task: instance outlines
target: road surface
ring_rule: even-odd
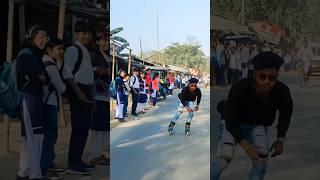
[[[209,89],[202,89],[203,97],[200,106],[200,110],[195,113],[191,126],[191,135],[185,138],[184,131],[184,126],[187,116],[186,112],[181,116],[175,127],[175,135],[169,136],[167,130],[168,124],[176,112],[179,101],[177,94],[159,103],[159,108],[155,109],[149,111],[138,120],[134,120],[123,123],[111,130],[111,180],[165,180],[180,179],[190,180],[209,179],[210,151],[210,122]]]

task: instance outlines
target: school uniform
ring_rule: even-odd
[[[22,138],[20,152],[20,156],[18,176],[23,177],[29,176],[30,179],[41,178],[42,174],[40,165],[42,148],[43,140],[43,123],[44,125],[42,97],[43,93],[43,84],[39,78],[39,75],[43,73],[43,68],[41,58],[43,54],[41,50],[37,48],[33,47],[28,49],[33,55],[27,54],[23,54],[18,57],[16,61],[17,79],[17,83],[18,89],[21,93],[20,110],[21,132]],[[23,49],[22,52],[27,50],[27,49]]]
[[[41,165],[43,176],[47,171],[53,164],[55,157],[55,151],[54,147],[57,141],[58,135],[58,118],[59,100],[59,96],[63,94],[66,90],[66,86],[63,81],[58,68],[55,62],[48,56],[44,55],[42,59],[44,64],[51,64],[44,67],[50,80],[49,84],[43,87],[44,91],[42,99],[44,104],[44,136],[41,161]]]
[[[146,107],[147,100],[147,96],[146,91],[147,93],[146,84],[146,80],[141,78],[140,76],[139,81],[140,85],[139,92],[139,99],[137,109],[138,113],[139,112],[143,111],[144,113],[144,110]]]
[[[131,88],[133,88],[137,93],[138,94],[132,93],[132,106],[131,115],[132,115],[136,116],[137,114],[136,112],[137,106],[139,99],[139,92],[140,86],[139,79],[136,75],[132,75],[134,76],[131,76],[130,80],[130,84]]]
[[[90,124],[92,120],[93,114],[93,103],[84,103],[80,101],[74,91],[70,90],[68,93],[68,97],[70,105],[72,131],[70,141],[68,159],[68,163],[69,167],[80,168],[84,167],[82,160],[83,151],[87,140]],[[80,50],[82,51],[82,62],[80,66],[78,71],[73,74],[74,69],[78,58],[78,50],[75,46],[71,46],[66,49],[64,56],[64,64],[63,73],[64,79],[74,79],[77,84],[84,94],[85,94],[89,101],[93,101],[93,94],[94,76],[92,64],[90,55],[87,48],[80,43],[81,42],[76,42],[76,45],[80,46]]]
[[[124,97],[125,95],[124,106],[123,111],[123,115],[125,116],[127,115],[128,107],[128,99],[129,93],[131,90],[129,83],[129,81],[124,80],[125,88]]]
[[[118,119],[123,119],[124,117],[123,111],[124,107],[125,99],[125,85],[122,77],[121,76],[117,76],[115,80],[115,84],[117,92],[117,102],[116,117],[120,118]]]
[[[90,153],[90,159],[92,160],[103,156],[104,150],[108,145],[109,136],[110,128],[110,99],[109,94],[110,80],[108,75],[99,75],[99,68],[107,68],[109,67],[106,55],[101,53],[99,50],[92,54],[92,58],[94,70],[94,75],[95,83],[94,88],[95,94],[94,99],[96,103],[96,107],[94,112],[93,119],[90,129],[90,147],[89,145]]]

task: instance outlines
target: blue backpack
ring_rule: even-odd
[[[23,54],[29,54],[33,56],[33,55],[30,49],[26,48],[27,49],[23,49],[18,55],[17,58],[13,60],[11,64],[7,63],[4,63],[3,68],[0,73],[0,111],[4,113],[9,116],[9,117],[14,119],[19,117],[19,108],[21,96],[17,86],[17,77],[16,64],[16,60]]]
[[[117,99],[117,92],[116,88],[115,81],[112,81],[110,87],[110,97],[114,98],[112,99]]]

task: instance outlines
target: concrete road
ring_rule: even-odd
[[[300,180],[320,180],[320,145],[319,141],[320,129],[320,113],[319,109],[320,105],[320,80],[313,78],[308,86],[304,88],[300,87],[298,78],[295,74],[281,74],[280,80],[286,83],[290,88],[294,103],[294,111],[291,124],[287,136],[288,140],[285,144],[285,153],[273,159],[271,159],[269,168],[265,180],[281,180],[285,179]],[[222,175],[221,180],[247,179],[248,174],[251,167],[251,163],[248,159],[242,148],[238,147],[236,151],[233,159],[230,165]],[[211,113],[212,121],[212,128],[213,128],[211,141],[213,142],[212,147],[212,151],[216,151],[217,145],[218,121],[219,117],[214,107],[214,111]],[[219,101],[227,97],[227,94],[230,88],[218,88],[212,93],[213,105],[215,108]],[[272,138],[274,141],[276,134],[275,129],[276,121],[274,122]]]
[[[164,180],[181,179],[190,180],[209,179],[210,151],[210,124],[209,115],[210,111],[209,96],[209,89],[202,89],[203,97],[199,111],[195,113],[191,126],[191,134],[187,138],[184,134],[184,126],[187,116],[186,112],[181,116],[175,127],[175,135],[169,136],[167,130],[168,124],[176,112],[179,101],[177,94],[159,103],[159,108],[151,110],[139,118],[139,120],[134,120],[123,123],[111,130],[111,180]]]

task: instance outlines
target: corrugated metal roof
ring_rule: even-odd
[[[70,10],[75,13],[80,13],[84,15],[86,15],[98,17],[107,17],[107,10],[99,7],[97,5],[90,1],[86,0],[65,0],[67,1],[66,5],[66,9],[69,10]],[[28,3],[39,4],[37,3],[42,3],[46,4],[50,6],[59,7],[60,3],[60,0],[27,0]]]

